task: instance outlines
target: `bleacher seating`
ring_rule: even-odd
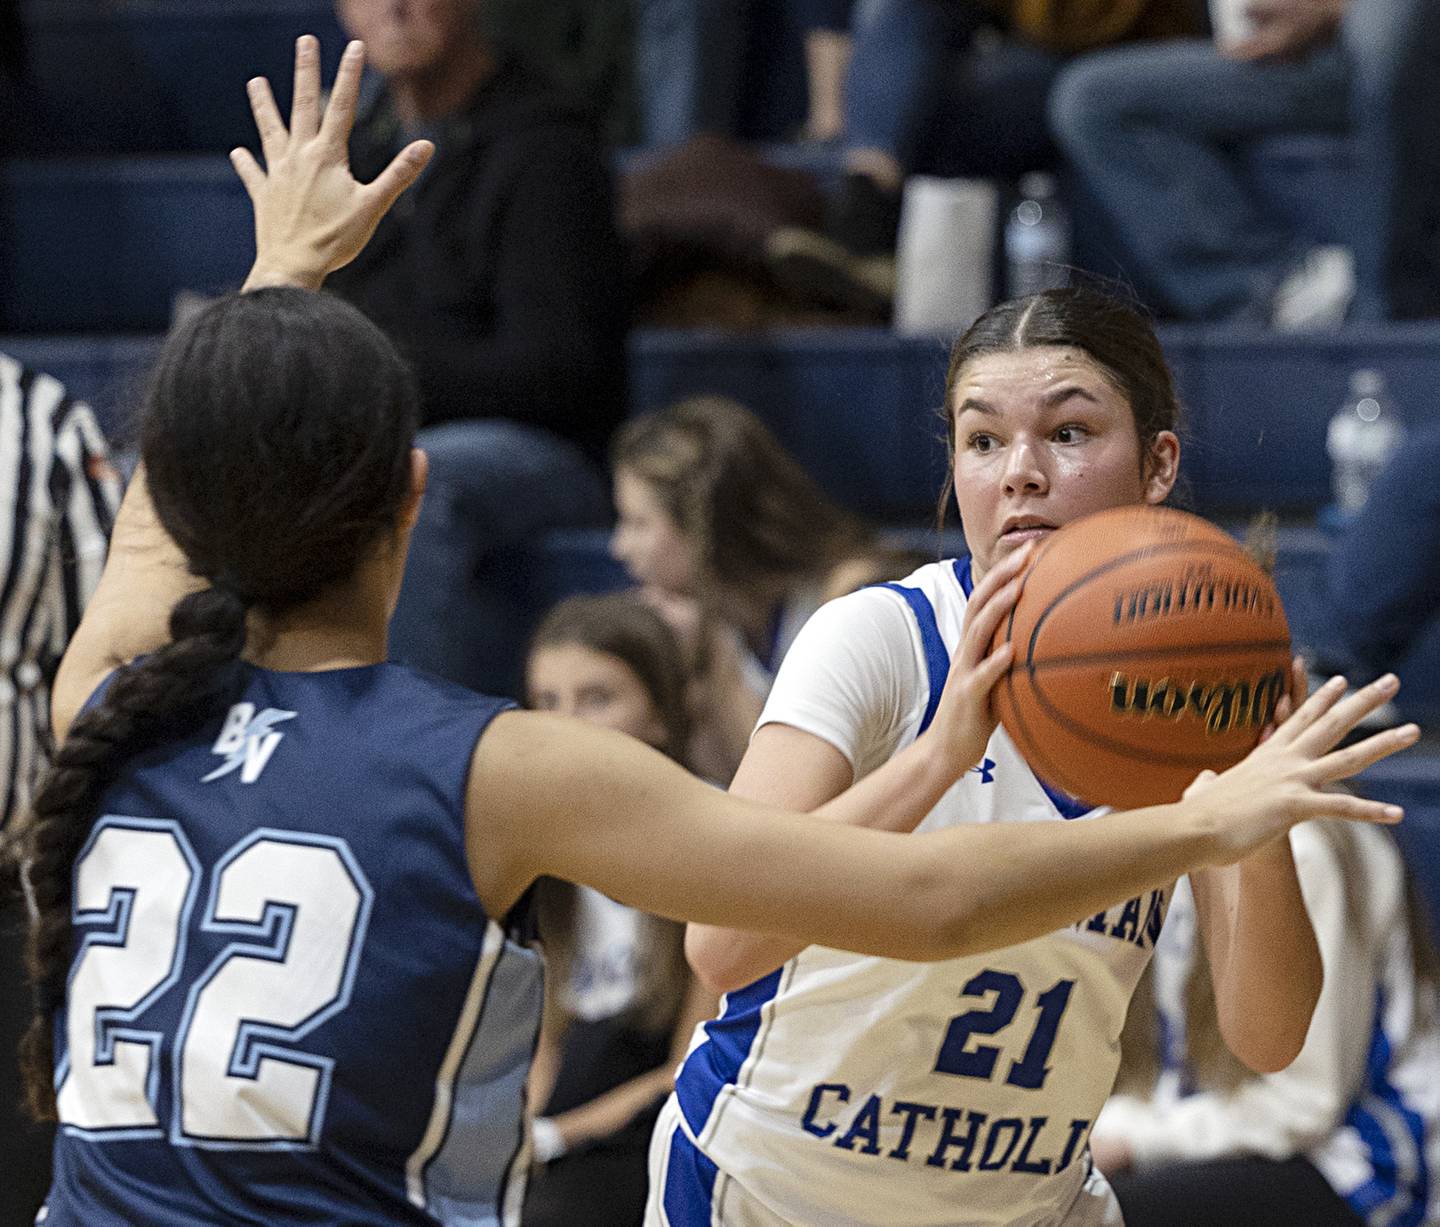
[[[238,286],[254,254],[252,221],[244,191],[225,157],[152,155],[145,157],[12,160],[0,166],[0,331],[109,333],[162,331],[169,325],[174,297],[184,289],[211,293]]]
[[[222,151],[255,141],[242,83],[257,72],[270,77],[285,107],[293,39],[302,32],[320,33],[327,78],[343,44],[330,0],[22,0],[37,104],[18,145],[40,156],[0,163],[0,348],[60,377],[97,407],[111,436],[125,437],[127,413],[181,290],[215,293],[238,285],[253,252],[248,207]],[[698,392],[724,392],[755,408],[837,499],[915,537],[931,515],[942,477],[944,342],[872,330],[813,330],[764,334],[646,331],[632,339],[632,406],[640,412]],[[1355,328],[1316,337],[1283,337],[1208,328],[1166,328],[1162,338],[1189,412],[1185,467],[1193,504],[1209,514],[1233,514],[1264,506],[1295,513],[1311,512],[1329,496],[1324,428],[1358,366],[1380,369],[1401,412],[1418,421],[1440,410],[1439,324]],[[1343,139],[1307,137],[1262,142],[1246,153],[1266,198],[1317,241],[1339,241],[1347,235],[1347,204],[1357,193],[1349,143]],[[1367,773],[1370,790],[1411,807],[1398,836],[1440,918],[1440,789],[1440,754],[1414,752]],[[598,533],[556,533],[537,552],[529,586],[538,607],[576,590],[601,590],[625,583]],[[1277,575],[1298,643],[1324,614],[1314,583],[1327,545],[1320,533],[1285,530]],[[1433,722],[1440,718],[1440,629],[1439,625],[1403,666],[1406,711]],[[1410,69],[1432,51],[1439,22],[1432,0],[1406,0],[1430,33],[1400,67],[1431,91],[1436,79]],[[776,158],[831,174],[834,155],[799,148]]]
[[[759,412],[837,500],[882,520],[913,520],[930,514],[943,474],[943,426],[937,412],[943,397],[946,346],[938,339],[902,338],[880,329],[804,329],[760,334],[656,330],[639,331],[632,340],[632,402],[635,412],[657,408],[683,396],[709,391],[732,395]],[[1223,513],[1265,506],[1288,512],[1312,511],[1329,497],[1329,466],[1324,450],[1325,424],[1346,395],[1349,374],[1360,365],[1374,366],[1385,374],[1392,397],[1403,415],[1418,423],[1440,410],[1440,324],[1356,328],[1305,338],[1197,328],[1163,328],[1162,337],[1189,412],[1185,466],[1192,502],[1202,512]],[[128,380],[152,355],[156,341],[143,337],[29,337],[0,335],[0,347],[50,369],[95,404],[109,427],[121,420]]]
[[[254,140],[244,82],[253,75],[268,75],[287,113],[293,42],[302,32],[319,35],[326,78],[332,75],[344,43],[331,0],[21,0],[30,87],[18,137],[21,148],[73,154],[219,152]]]

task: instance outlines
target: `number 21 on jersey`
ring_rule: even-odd
[[[321,1132],[334,1060],[298,1047],[306,1035],[348,1006],[374,894],[345,840],[264,827],[235,844],[205,875],[185,833],[173,821],[111,816],[101,818],[76,863],[72,922],[81,938],[68,985],[66,1024],[68,1050],[57,1071],[57,1107],[63,1128],[99,1140],[168,1135],[174,1144],[221,1148],[280,1149],[313,1147]],[[145,1015],[166,993],[181,991],[193,914],[204,887],[206,900],[197,927],[226,943],[187,986],[170,1050],[174,1107],[167,1125],[161,1123],[158,1094],[163,1034],[145,1026]]]
[[[973,1010],[951,1018],[936,1061],[935,1072],[987,1080],[993,1078],[1002,1049],[993,1045],[971,1045],[972,1036],[994,1036],[1012,1023],[1024,999],[1025,989],[1020,979],[1011,973],[989,969],[976,974],[963,986],[962,996],[982,997],[993,992],[994,998],[989,1008]],[[1065,978],[1037,996],[1035,1007],[1040,1011],[1020,1058],[1011,1060],[1004,1081],[1009,1085],[1033,1090],[1042,1088],[1049,1072],[1048,1060],[1075,983]]]

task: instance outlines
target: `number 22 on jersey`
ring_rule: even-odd
[[[181,827],[172,821],[110,816],[101,818],[76,863],[72,922],[82,937],[66,995],[68,1051],[57,1072],[57,1105],[61,1126],[96,1140],[162,1136],[158,1091],[163,1034],[145,1026],[145,1015],[166,993],[181,991],[193,916],[203,885],[207,895],[197,929],[228,941],[188,985],[171,1045],[173,1101],[167,1133],[175,1144],[223,1148],[310,1148],[321,1134],[334,1060],[297,1047],[306,1035],[348,1006],[374,894],[346,842],[332,837],[266,828],[256,830],[231,848],[206,875]]]

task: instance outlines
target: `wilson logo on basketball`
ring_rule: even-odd
[[[1285,691],[1287,676],[1285,670],[1274,670],[1258,678],[1215,682],[1193,682],[1188,685],[1165,677],[1154,680],[1133,677],[1116,671],[1110,681],[1110,711],[1116,716],[1155,717],[1178,721],[1188,718],[1201,720],[1207,734],[1218,735],[1242,728],[1262,729],[1271,722],[1277,705]]]
[[[1219,611],[1256,613],[1267,619],[1275,615],[1276,605],[1272,589],[1243,578],[1216,576],[1209,567],[1187,573],[1177,581],[1167,581],[1115,594],[1113,601],[1113,623],[1116,627],[1139,623],[1150,619]]]

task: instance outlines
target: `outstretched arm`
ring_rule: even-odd
[[[297,39],[292,114],[288,129],[279,114],[266,78],[252,78],[247,87],[266,165],[263,171],[248,149],[233,149],[230,159],[251,200],[255,216],[256,260],[243,289],[282,286],[318,289],[328,274],[353,260],[399,195],[414,182],[435,152],[432,142],[420,140],[409,143],[371,184],[359,184],[350,173],[347,142],[353,125],[364,62],[364,44],[352,40],[343,54],[330,98],[322,115],[318,41],[309,35]]]
[[[364,58],[363,44],[351,42],[342,59],[331,97],[321,119],[318,43],[309,35],[297,41],[292,125],[286,130],[263,77],[250,82],[250,97],[268,169],[262,171],[248,151],[236,150],[231,157],[255,208],[256,260],[244,287],[247,291],[274,285],[317,289],[329,272],[353,259],[396,198],[418,175],[434,151],[429,142],[413,142],[369,185],[358,184],[349,173],[346,141],[352,124]],[[85,702],[110,671],[169,642],[169,613],[181,598],[200,585],[158,519],[148,494],[142,466],[130,484],[118,515],[104,572],[64,657],[52,691],[52,727],[60,740]]]
[[[1345,699],[1335,687],[1318,692],[1264,745],[1197,795],[1178,803],[1105,816],[1083,823],[985,824],[902,838],[770,809],[715,791],[650,749],[620,735],[539,713],[506,713],[495,720],[476,746],[468,787],[467,839],[476,890],[490,915],[503,915],[540,873],[584,882],[629,905],[674,918],[776,934],[870,954],[924,960],[975,954],[1040,937],[1197,867],[1237,862],[1306,817],[1321,816],[1383,822],[1399,821],[1399,808],[1321,789],[1416,741],[1416,727],[1382,733],[1342,751],[1332,747],[1386,696],[1380,688],[1369,687]]]

